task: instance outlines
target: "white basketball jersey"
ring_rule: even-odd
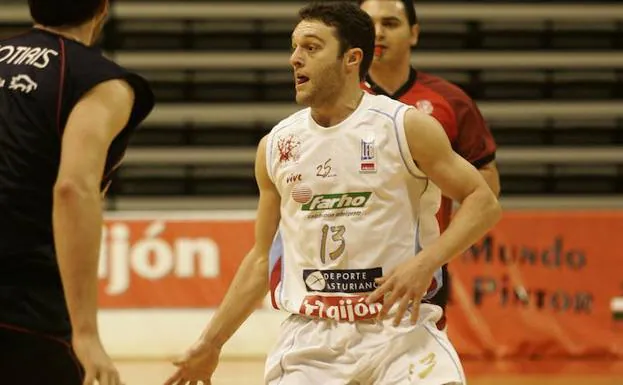
[[[357,109],[344,121],[332,127],[321,127],[312,119],[309,108],[295,113],[275,126],[268,137],[266,155],[268,172],[281,197],[281,222],[270,256],[270,286],[272,303],[275,308],[312,317],[331,318],[340,321],[352,321],[376,317],[381,304],[365,304],[365,294],[376,289],[374,279],[390,273],[394,268],[411,258],[440,234],[436,216],[441,198],[440,192],[417,167],[412,159],[406,140],[403,122],[405,112],[411,107],[387,97],[366,94]]]

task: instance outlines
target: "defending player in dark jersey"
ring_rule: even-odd
[[[153,93],[145,80],[107,59],[92,45],[98,37],[108,11],[108,0],[28,0],[34,27],[20,36],[0,41],[0,222],[0,345],[2,352],[0,375],[5,383],[78,385],[83,384],[120,384],[119,375],[102,347],[97,324],[97,273],[102,222],[102,196],[114,171],[121,161],[133,131],[151,112],[154,102]]]
[[[376,28],[375,57],[368,76],[361,86],[368,91],[375,94],[383,94],[414,106],[436,118],[444,128],[455,151],[471,163],[481,172],[496,195],[500,192],[499,177],[495,163],[496,144],[492,135],[476,104],[460,88],[444,79],[415,69],[411,65],[411,48],[417,44],[419,36],[419,27],[413,0],[359,0],[360,7],[372,17]],[[448,300],[450,278],[448,274],[447,266],[443,266],[443,285],[431,302],[445,308]],[[438,216],[441,231],[446,229],[450,221],[452,213],[452,201],[444,196]],[[438,325],[445,328],[445,316]]]

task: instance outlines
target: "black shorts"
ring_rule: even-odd
[[[431,303],[440,306],[444,311],[450,298],[450,288],[451,282],[447,267],[447,265],[443,265],[442,270],[443,284],[439,291],[435,295],[434,297],[427,301]]]
[[[53,384],[64,385],[82,385],[84,378],[84,372],[69,343],[62,339],[29,331],[8,325],[0,325],[0,375],[3,383],[12,384],[45,385]]]
[[[43,385],[53,384],[66,385],[81,385],[83,380],[82,368],[74,354],[70,344],[71,329],[60,277],[53,269],[47,269],[36,266],[21,266],[6,259],[0,265],[0,383]]]

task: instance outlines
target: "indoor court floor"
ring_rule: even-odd
[[[469,385],[623,385],[623,361],[607,361],[596,359],[591,361],[578,361],[552,360],[515,362],[511,361],[464,361]],[[214,376],[212,385],[263,385],[262,379],[263,371],[263,360],[226,360],[222,361]],[[117,363],[126,385],[156,385],[163,384],[168,375],[172,374],[173,366],[167,362],[147,361],[125,361]]]

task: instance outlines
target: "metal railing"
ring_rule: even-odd
[[[544,4],[532,3],[528,6],[521,4],[496,4],[471,2],[467,4],[445,3],[426,3],[418,5],[418,14],[425,21],[446,20],[510,21],[534,21],[545,20],[603,22],[623,19],[623,7],[619,4]],[[298,10],[306,3],[255,2],[251,3],[194,3],[193,2],[167,2],[115,3],[112,9],[113,17],[128,19],[157,20],[161,19],[202,20],[231,19],[279,19],[286,20],[295,18]],[[24,5],[1,5],[0,10],[0,22],[29,22],[29,15],[27,9]]]
[[[165,198],[142,196],[134,197],[119,197],[111,198],[106,201],[107,209],[125,211],[150,211],[187,210],[191,211],[206,210],[255,210],[257,206],[257,197],[212,197],[208,198],[202,197],[173,196]],[[623,199],[616,196],[601,196],[597,197],[587,196],[558,196],[536,195],[524,197],[508,197],[502,196],[501,201],[502,205],[505,209],[530,210],[538,209],[565,210],[591,209],[598,210],[623,210]]]
[[[129,149],[124,160],[124,165],[151,164],[161,164],[170,166],[191,164],[199,166],[224,164],[231,165],[237,165],[253,164],[256,154],[256,147],[197,147],[181,146],[179,147],[133,148]],[[548,164],[583,165],[590,163],[623,163],[623,149],[614,146],[610,147],[602,146],[593,148],[589,147],[551,147],[543,146],[536,148],[516,148],[505,146],[497,151],[496,158],[498,163]]]
[[[623,52],[618,51],[606,52],[576,51],[536,52],[532,51],[524,52],[507,51],[503,52],[489,52],[485,51],[471,52],[466,51],[444,52],[433,52],[419,51],[413,55],[412,59],[417,61],[418,68],[453,69],[520,69],[524,68],[537,69],[570,69],[579,68],[586,69],[623,68]],[[109,56],[120,64],[129,68],[145,70],[204,70],[217,69],[240,70],[251,69],[272,70],[284,68],[289,68],[289,54],[286,50],[269,52],[264,51],[256,52],[196,52],[174,51],[150,52],[124,51],[117,51]]]
[[[189,123],[202,124],[237,124],[260,123],[274,125],[302,107],[292,103],[267,103],[226,103],[158,104],[146,121],[149,124],[168,124],[173,125]],[[515,101],[501,102],[489,102],[483,101],[478,104],[485,118],[489,120],[497,119],[520,120],[565,119],[614,119],[623,118],[623,104],[619,101],[554,101],[542,102],[538,101],[530,102]]]

